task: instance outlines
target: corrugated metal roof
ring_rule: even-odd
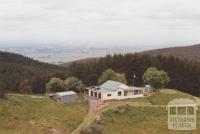
[[[109,80],[107,81],[98,87],[99,86],[95,86],[86,88],[86,89],[95,90],[101,92],[106,92],[104,93],[108,92],[112,92],[115,91],[119,89],[127,90],[131,90],[129,89],[131,88],[126,85],[120,82],[111,80]]]
[[[78,94],[73,91],[67,91],[65,92],[60,92],[56,93],[57,95],[62,96],[73,95]]]
[[[113,91],[115,90],[113,90],[102,88],[101,87],[99,91],[105,93]]]
[[[101,85],[100,86],[101,89],[107,89],[112,90],[116,90],[120,87],[119,86],[123,84],[123,83],[117,81],[109,80],[107,81]]]
[[[109,80],[107,81],[101,85],[100,84],[99,89],[101,92],[105,92],[116,91],[118,89],[130,89],[128,86],[120,82],[111,80]]]

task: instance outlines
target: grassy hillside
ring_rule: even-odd
[[[18,96],[8,95],[6,99],[0,99],[0,134],[49,134],[58,132],[63,134],[67,134],[69,133],[79,125],[87,112],[88,107],[86,103],[77,103],[59,104],[45,97],[40,98],[36,97],[26,96]]]
[[[132,134],[136,133],[143,134],[199,134],[200,132],[200,127],[196,130],[192,131],[172,131],[168,130],[167,125],[167,113],[166,108],[162,108],[144,107],[138,107],[124,106],[115,109],[109,110],[102,114],[102,117],[103,123],[96,123],[96,124],[99,128],[103,128],[103,133],[108,134]],[[200,113],[198,112],[198,121],[200,118]],[[124,112],[119,112],[123,110],[121,109],[125,109]],[[199,127],[200,123],[198,122],[197,126]]]
[[[82,132],[83,134],[87,132],[90,134],[99,132],[101,134],[157,134],[200,134],[200,111],[197,112],[197,129],[193,131],[172,131],[168,130],[167,125],[167,111],[165,107],[168,103],[170,101],[174,99],[181,98],[188,98],[194,100],[200,107],[199,98],[174,90],[165,89],[155,93],[151,96],[142,98],[130,99],[119,101],[109,101],[101,110],[97,111],[95,116],[99,115],[101,119],[100,121],[96,121],[92,120],[90,125],[85,127]]]
[[[166,48],[153,50],[141,52],[141,54],[146,54],[155,55],[153,56],[158,55],[162,55],[167,56],[172,55],[179,58],[183,59],[196,60],[200,61],[200,44],[191,46],[178,47]]]

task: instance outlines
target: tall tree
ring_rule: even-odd
[[[155,88],[157,89],[163,87],[164,87],[169,83],[170,79],[168,75],[165,71],[161,70],[162,71],[157,70],[157,68],[153,67],[149,68],[148,68],[146,72],[145,72],[143,76],[144,84],[149,84]]]
[[[70,77],[66,79],[65,82],[66,86],[66,90],[74,91],[78,93],[82,92],[84,88],[82,81],[81,81],[75,77]]]
[[[21,81],[18,88],[19,88],[20,93],[25,94],[31,94],[32,92],[31,86],[29,81],[28,80],[24,80],[22,81]]]
[[[125,74],[124,73],[120,74],[121,73],[117,73],[111,69],[106,69],[108,70],[105,70],[98,80],[98,84],[101,84],[107,81],[108,80],[113,80],[121,82],[125,84],[127,84],[127,79],[126,81]]]
[[[59,78],[53,77],[55,78],[51,78],[51,80],[46,84],[46,88],[47,92],[58,92],[65,91],[66,90],[66,86],[64,82],[64,81]]]
[[[5,91],[5,87],[2,81],[0,79],[0,98],[2,98],[6,95],[4,93]]]

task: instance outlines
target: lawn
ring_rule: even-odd
[[[30,96],[17,96],[7,95],[6,99],[0,99],[0,134],[49,134],[57,132],[58,133],[67,134],[69,133],[77,127],[82,121],[87,112],[88,106],[86,103],[76,103],[58,104],[55,102],[45,97],[39,98],[34,98]]]
[[[192,95],[185,93],[175,90],[169,89],[165,89],[161,90],[155,93],[151,96],[147,98],[151,104],[156,105],[167,105],[171,100],[181,98],[186,98],[191,99],[195,101],[195,99]]]
[[[134,99],[130,99],[122,100],[124,103],[124,101],[127,102],[132,102],[140,104],[144,104],[159,105],[167,105],[171,100],[181,98],[186,98],[191,99],[195,101],[197,101],[194,96],[191,95],[186,93],[181,92],[176,90],[168,89],[164,89],[160,90],[154,93],[150,96],[139,98]]]
[[[94,126],[99,129],[100,129],[103,134],[200,134],[200,130],[199,125],[200,127],[200,122],[198,122],[197,126],[199,128],[193,131],[172,131],[168,130],[167,123],[167,112],[165,108],[145,107],[139,107],[124,106],[113,109],[111,109],[103,113],[102,112],[101,118],[102,118],[101,122],[93,122],[91,126],[90,127]],[[198,119],[196,120],[200,120],[200,112],[198,112]]]

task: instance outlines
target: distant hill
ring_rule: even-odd
[[[65,69],[64,67],[53,65],[47,63],[43,63],[24,56],[17,54],[5,52],[1,52],[0,50],[0,89],[3,88],[10,91],[18,91],[19,84],[24,80],[28,80],[31,86],[34,93],[40,93],[44,92],[44,88],[45,84],[49,79],[49,77],[56,75],[64,75]]]
[[[3,63],[14,63],[24,65],[33,65],[45,67],[53,69],[58,68],[58,66],[46,63],[41,62],[25,56],[18,54],[8,52],[4,52],[0,51],[0,62]]]
[[[139,54],[149,54],[154,56],[157,55],[162,55],[167,56],[172,55],[179,58],[184,59],[192,60],[196,60],[200,61],[200,44],[198,44],[196,45],[189,46],[175,47],[167,48],[152,50],[142,52]]]
[[[148,54],[153,56],[160,55],[167,56],[171,55],[177,57],[181,59],[196,60],[200,61],[200,44],[195,45],[189,46],[175,47],[165,48],[150,50],[139,52],[136,53],[139,54]],[[68,67],[74,63],[83,63],[87,62],[85,63],[92,61],[97,61],[101,58],[85,58],[87,59],[82,59],[70,62],[67,62],[63,64],[60,65],[67,67]]]

